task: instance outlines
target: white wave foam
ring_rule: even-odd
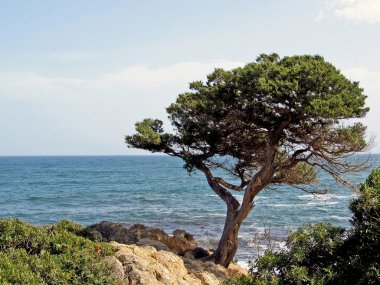
[[[339,216],[333,215],[328,217],[331,219],[336,220],[342,220],[347,221],[350,219],[347,217]]]
[[[254,201],[255,199],[257,201],[258,200],[262,200],[269,199],[269,197],[261,196],[259,197],[255,197]]]
[[[297,198],[302,200],[309,199],[314,199],[326,201],[327,200],[336,199],[340,200],[344,199],[348,199],[356,197],[356,195],[354,194],[343,195],[331,194],[303,194],[305,195],[301,195],[297,196]]]
[[[237,263],[238,265],[248,270],[249,269],[249,265],[248,261],[242,260],[238,260]]]
[[[304,205],[308,206],[312,206],[327,205],[334,205],[339,203],[336,201],[327,202],[325,201],[319,201],[317,202],[308,202]]]
[[[297,208],[301,205],[287,204],[265,204],[265,206],[273,207],[277,207],[292,208],[297,207]]]

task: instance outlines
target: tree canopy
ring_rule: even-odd
[[[306,55],[282,57],[276,54],[261,54],[256,61],[232,70],[215,69],[207,78],[206,82],[198,81],[190,83],[190,90],[178,96],[177,100],[167,108],[173,131],[164,132],[162,120],[147,119],[136,123],[136,134],[126,137],[126,141],[129,146],[147,150],[153,152],[161,152],[182,158],[188,171],[198,169],[205,174],[210,186],[227,204],[227,213],[226,228],[228,221],[236,219],[242,221],[252,208],[252,202],[257,193],[271,184],[286,184],[296,187],[303,187],[315,183],[318,177],[317,172],[324,171],[330,174],[339,182],[346,184],[341,174],[357,170],[359,166],[355,161],[346,159],[349,155],[366,150],[365,127],[362,123],[355,123],[348,119],[364,117],[368,110],[365,106],[365,96],[358,82],[353,82],[346,78],[339,70],[319,56]],[[223,169],[236,178],[237,183],[231,183],[220,177],[214,177],[212,169]],[[229,191],[244,191],[244,199],[241,205]]]
[[[349,153],[363,150],[366,145],[364,138],[365,127],[360,123],[345,125],[341,124],[342,119],[359,118],[364,116],[368,110],[364,105],[366,97],[357,82],[351,82],[332,65],[328,63],[320,56],[297,56],[281,58],[276,54],[258,56],[257,61],[240,68],[228,71],[217,69],[207,77],[206,83],[199,81],[190,83],[190,91],[179,95],[177,101],[166,108],[174,129],[174,133],[165,133],[160,120],[146,119],[136,124],[137,134],[126,137],[127,143],[134,147],[140,148],[155,152],[164,152],[185,159],[187,169],[192,170],[200,161],[217,167],[219,163],[214,160],[215,156],[227,156],[235,159],[233,167],[228,169],[231,173],[240,178],[244,186],[253,174],[252,169],[259,169],[266,160],[266,151],[272,146],[276,147],[275,164],[276,174],[274,181],[293,184],[300,181],[290,181],[290,176],[297,179],[287,171],[296,164],[302,162],[302,166],[297,171],[312,171],[305,164],[316,166],[335,175],[347,169],[341,169],[337,163],[331,168],[330,162],[337,161]],[[307,177],[313,179],[315,174],[307,172]]]

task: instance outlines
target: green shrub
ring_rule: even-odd
[[[349,234],[349,237],[345,243],[344,249],[346,262],[342,264],[342,274],[350,276],[351,280],[357,284],[380,284],[380,167],[371,173],[365,183],[361,186],[359,198],[354,200],[350,205],[350,208],[353,213],[352,221],[353,227]]]
[[[113,275],[111,266],[104,261],[104,257],[112,255],[115,250],[109,244],[95,242],[85,237],[89,236],[88,232],[80,226],[67,221],[62,221],[54,225],[39,227],[30,225],[16,219],[0,219],[0,284],[28,284],[32,285],[37,284],[58,284],[62,285],[67,284],[108,284],[119,284],[119,280]]]

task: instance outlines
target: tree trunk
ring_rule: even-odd
[[[236,199],[228,190],[217,183],[217,179],[213,177],[211,172],[204,164],[200,164],[196,167],[204,172],[210,186],[213,190],[227,205],[227,213],[223,232],[216,251],[210,256],[203,260],[210,260],[225,267],[228,267],[237,251],[238,245],[238,233],[242,221],[246,218],[253,207],[253,199],[268,183],[263,184],[263,177],[266,178],[271,174],[267,169],[263,169],[256,174],[249,184],[244,194],[243,201],[241,205]]]
[[[240,224],[236,223],[234,224],[230,224],[229,227],[224,229],[222,236],[220,240],[217,248],[215,252],[213,253],[212,258],[216,264],[219,264],[227,268],[232,261],[237,251],[238,245],[238,231],[240,227]]]
[[[242,205],[238,208],[227,200],[227,212],[225,224],[222,235],[216,250],[208,259],[227,268],[232,261],[237,251],[238,245],[238,233],[241,224],[245,218],[246,218],[253,208],[253,200],[257,193],[258,193],[266,186],[262,182],[261,178],[257,175],[252,181],[248,187],[246,191],[244,196]]]
[[[238,247],[238,233],[241,224],[243,220],[241,217],[238,217],[238,211],[227,211],[227,215],[225,224],[223,232],[217,248],[214,253],[210,256],[209,260],[213,261],[217,264],[219,264],[227,268],[232,261],[237,251]]]

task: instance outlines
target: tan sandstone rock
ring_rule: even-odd
[[[113,269],[113,273],[118,277],[121,279],[124,279],[125,275],[123,266],[121,262],[114,256],[109,256],[104,259],[105,261],[106,262],[111,265]]]
[[[121,263],[124,270],[124,280],[125,284],[132,285],[199,285],[203,284],[210,285],[217,285],[222,283],[226,278],[232,274],[246,274],[246,271],[237,266],[232,269],[228,269],[210,262],[204,262],[197,260],[192,260],[188,258],[182,258],[172,252],[161,250],[157,251],[153,246],[146,246],[128,245],[111,242],[118,250],[115,255]]]

